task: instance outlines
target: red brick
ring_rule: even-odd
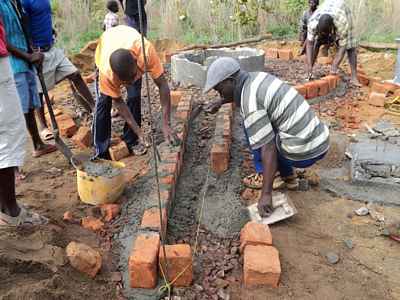
[[[371,92],[379,93],[383,94],[387,94],[388,93],[388,89],[386,85],[382,83],[377,82],[373,82],[371,86]]]
[[[129,258],[129,264],[130,284],[131,288],[146,288],[151,289],[156,287],[158,280],[158,275],[157,271],[158,267],[158,256],[160,245],[160,239],[159,234],[140,234],[136,239]]]
[[[84,244],[75,242],[70,242],[66,248],[66,254],[72,267],[73,267],[83,273],[84,273],[93,278],[95,277],[101,268],[102,264],[102,258],[99,252]]]
[[[319,91],[319,87],[317,83],[313,82],[309,82],[304,84],[304,85],[307,89],[307,99],[312,99],[318,97]]]
[[[281,268],[278,250],[271,246],[247,246],[244,252],[244,284],[246,288],[249,288],[261,286],[268,286],[272,287],[277,288],[279,283],[281,272]]]
[[[72,212],[68,211],[66,211],[63,216],[63,220],[67,222],[70,222],[74,220],[74,218]]]
[[[168,174],[170,175],[161,176],[160,178],[160,182],[161,184],[174,185],[175,183],[175,176],[172,174]]]
[[[168,279],[170,282],[174,281],[173,285],[176,287],[186,287],[190,286],[193,280],[192,253],[190,246],[191,245],[182,244],[178,245],[166,245],[165,247],[167,264],[168,266]],[[159,260],[162,267],[165,265],[163,249],[160,247],[159,256]],[[166,270],[163,271],[166,272]]]
[[[307,98],[307,87],[304,85],[297,85],[294,87],[298,92],[300,94],[305,98]]]
[[[190,119],[189,118],[190,115],[188,110],[178,110],[175,115],[175,118],[182,121],[186,122]]]
[[[119,215],[120,211],[120,205],[118,204],[101,204],[100,207],[103,218],[104,221],[109,222]]]
[[[384,82],[383,84],[385,87],[387,91],[387,92],[392,93],[393,93],[398,90],[400,89],[400,85],[398,84],[393,83],[389,82]]]
[[[371,92],[369,98],[369,104],[373,106],[380,107],[384,107],[385,101],[385,94],[381,93]]]
[[[161,175],[166,174],[172,174],[174,177],[175,179],[177,176],[177,164],[175,163],[161,163],[158,168],[158,170]]]
[[[146,210],[145,211],[143,215],[141,225],[140,227],[144,229],[147,228],[156,230],[160,231],[162,229],[164,234],[166,231],[168,219],[167,221],[167,212],[165,208],[162,209],[162,212],[163,226],[160,225],[160,216],[159,209],[158,207],[154,207]]]
[[[177,107],[181,100],[183,95],[183,91],[171,91],[171,105]]]
[[[94,231],[98,231],[102,229],[104,225],[104,224],[101,220],[91,216],[88,216],[81,219],[81,223],[82,227],[86,228],[86,229]]]
[[[365,86],[368,86],[370,81],[369,77],[367,75],[360,73],[358,73],[357,77],[360,83]]]
[[[318,84],[318,88],[319,92],[318,91],[318,96],[326,96],[329,92],[329,81],[325,80],[318,80],[314,82],[317,84]]]
[[[70,138],[71,137],[76,133],[78,129],[74,121],[70,116],[66,114],[63,114],[58,116],[57,115],[56,119],[59,129],[60,135],[66,137]]]
[[[129,150],[125,142],[123,141],[122,141],[116,145],[112,146],[109,148],[109,152],[110,156],[113,161],[118,161],[129,156],[130,155]]]
[[[317,59],[317,63],[323,65],[327,65],[332,64],[333,60],[331,57],[327,56],[328,57],[320,57]]]
[[[75,144],[76,145],[82,149],[90,147],[92,143],[92,139],[91,130],[87,127],[80,127],[77,133],[73,136],[72,140]]]
[[[217,174],[221,174],[228,170],[229,166],[229,157],[230,159],[229,147],[227,143],[223,144],[215,144],[212,146],[211,153],[211,167],[213,171]]]
[[[261,245],[268,246],[272,245],[272,235],[270,231],[269,226],[264,224],[260,224],[256,222],[248,222],[241,231],[240,236],[240,240],[241,244],[240,249],[242,253],[246,247],[246,246],[251,245],[256,246]]]
[[[332,90],[336,88],[340,80],[340,77],[337,75],[330,75],[326,76],[320,79],[323,80],[328,80],[329,82],[329,89]]]
[[[293,51],[289,49],[279,49],[278,52],[279,59],[289,61],[289,60],[293,60],[294,54],[293,56]]]
[[[278,49],[274,48],[268,48],[266,51],[266,57],[272,59],[278,59],[279,55],[278,54]]]

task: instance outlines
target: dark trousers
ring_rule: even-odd
[[[98,81],[96,81],[96,101],[92,132],[93,132],[93,139],[96,152],[95,157],[107,159],[109,158],[108,149],[110,145],[111,135],[111,120],[112,98],[104,94],[100,93],[98,86]],[[141,92],[142,80],[140,79],[133,84],[127,87],[128,97],[127,104],[135,120],[140,127],[141,125]],[[125,122],[122,138],[127,144],[129,148],[130,148],[138,143],[138,137]]]
[[[127,25],[135,29],[139,32],[141,32],[140,29],[140,23],[139,14],[138,14],[134,16],[126,16]],[[143,31],[144,36],[147,36],[147,26],[148,28],[147,22],[147,18],[146,14],[144,14],[143,19]]]

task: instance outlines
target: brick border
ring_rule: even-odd
[[[230,149],[232,142],[233,117],[234,115],[234,103],[228,103],[223,105],[217,113],[215,131],[210,153],[210,158],[211,170],[215,173],[219,175],[225,172],[229,168],[230,156]]]
[[[177,147],[170,146],[165,143],[161,144],[158,148],[161,160],[158,165],[158,173],[160,181],[160,189],[162,206],[163,224],[160,224],[157,190],[150,195],[152,205],[145,210],[142,219],[139,233],[134,242],[131,251],[129,259],[129,266],[130,286],[133,288],[141,288],[152,289],[156,287],[158,283],[160,246],[160,232],[167,233],[168,216],[174,200],[176,188],[182,168],[186,142],[189,128],[189,121],[192,108],[192,98],[183,91],[179,91],[177,98],[174,102],[176,109],[172,118],[173,120],[172,125],[182,142]],[[191,254],[186,253],[190,250],[190,245],[168,245],[169,248],[185,249],[185,255],[181,258],[167,256],[167,261],[173,260],[174,270],[168,270],[170,274],[176,274],[176,270],[180,268],[189,261],[191,261]],[[176,284],[180,286],[186,286],[191,284],[192,272],[191,266],[186,272],[183,280],[178,280]],[[169,278],[170,281],[175,278]]]

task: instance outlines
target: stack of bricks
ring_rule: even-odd
[[[313,81],[300,85],[296,85],[295,88],[304,98],[308,99],[312,99],[317,97],[324,96],[328,95],[332,90],[336,89],[337,86],[341,78],[337,75],[329,75],[317,80]]]
[[[181,144],[173,146],[166,143],[161,144],[158,148],[161,160],[158,165],[158,172],[160,183],[160,195],[162,207],[161,213],[163,222],[160,221],[160,211],[158,205],[158,190],[154,191],[150,196],[150,200],[148,206],[143,215],[140,227],[140,233],[134,242],[129,261],[130,284],[132,288],[143,288],[152,289],[156,287],[158,282],[159,269],[159,265],[164,266],[164,254],[160,245],[160,233],[166,234],[167,228],[169,211],[172,206],[172,202],[175,197],[175,191],[182,168],[185,143],[188,134],[189,122],[192,106],[190,97],[182,94],[177,104],[175,115],[173,117],[173,127],[181,140]],[[192,253],[189,245],[168,245],[166,248],[166,257],[168,268],[168,280],[173,280],[179,274],[183,273],[174,284],[176,286],[188,286],[191,284],[193,275],[192,266]]]
[[[72,117],[68,114],[59,109],[53,109],[55,117],[59,130],[59,134],[63,137],[70,138],[78,131],[78,127],[76,126],[75,122]],[[47,110],[46,109],[45,115],[47,124],[50,124],[50,128],[51,126],[51,121],[50,116]]]
[[[244,257],[243,262],[243,274],[244,284],[246,288],[251,288],[263,286],[278,287],[281,273],[281,267],[278,250],[272,246],[272,236],[270,231],[268,225],[261,224],[254,222],[249,222],[243,228],[240,235],[240,241],[241,243],[240,250]]]
[[[229,103],[222,106],[216,117],[216,124],[212,147],[211,148],[211,168],[213,172],[219,175],[225,172],[229,168],[230,154],[230,148],[232,141],[233,110],[233,103]]]
[[[288,49],[281,49],[273,48],[270,48],[266,49],[266,57],[270,59],[277,59],[289,61],[294,59],[294,55],[292,50]]]

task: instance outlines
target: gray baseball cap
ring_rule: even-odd
[[[222,57],[215,60],[209,67],[207,73],[207,78],[203,93],[207,93],[221,82],[228,78],[240,70],[240,65],[237,60],[230,57]]]

